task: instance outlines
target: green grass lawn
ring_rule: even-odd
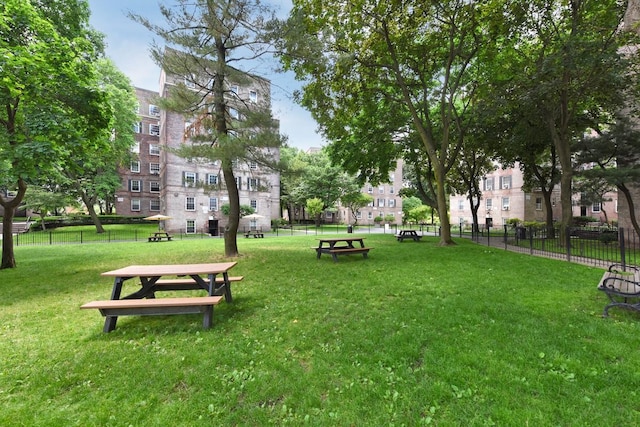
[[[201,315],[121,317],[115,332],[103,334],[103,317],[96,311],[78,309],[84,302],[109,298],[112,282],[99,273],[131,264],[223,262],[223,239],[208,239],[155,243],[137,242],[16,248],[17,269],[0,271],[2,306],[0,313],[0,426],[209,426],[213,425],[416,426],[424,425],[613,426],[640,424],[640,316],[614,308],[609,319],[600,317],[607,298],[595,289],[603,270],[483,247],[461,238],[455,247],[438,247],[436,237],[425,237],[422,242],[398,243],[392,235],[366,235],[366,245],[374,247],[366,261],[359,255],[341,257],[337,264],[329,257],[315,258],[316,236],[238,239],[241,255],[231,275],[245,275],[245,281],[233,285],[234,302],[217,305],[212,330],[201,330]]]

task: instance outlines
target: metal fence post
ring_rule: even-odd
[[[618,230],[618,235],[620,250],[620,257],[623,271],[626,271],[626,253],[624,229],[625,228],[621,227]]]

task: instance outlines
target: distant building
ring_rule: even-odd
[[[161,166],[161,153],[159,137],[160,133],[160,109],[153,101],[158,98],[158,93],[148,90],[136,88],[136,93],[139,104],[138,110],[139,120],[135,126],[135,144],[132,150],[132,159],[128,168],[121,169],[122,187],[116,194],[115,207],[117,214],[127,216],[148,216],[160,213],[161,209],[161,178],[160,174]]]
[[[141,89],[135,89],[140,105],[139,110],[140,120],[136,126],[136,144],[133,150],[133,158],[129,169],[121,171],[122,185],[116,196],[116,213],[131,216],[135,215],[146,216],[160,213],[172,217],[164,222],[165,229],[172,232],[221,234],[229,220],[221,211],[221,206],[230,203],[219,161],[205,163],[180,157],[170,150],[189,142],[189,135],[193,130],[193,125],[180,114],[160,110],[153,102],[160,96],[167,97],[173,85],[182,78],[168,75],[162,71],[159,93]],[[278,173],[254,163],[237,162],[234,166],[234,173],[240,194],[240,205],[251,206],[261,218],[246,220],[241,219],[239,229],[270,229],[271,219],[280,217],[280,177]],[[243,102],[259,103],[270,106],[270,81],[254,76],[249,76],[248,82],[241,85],[230,82],[227,89],[235,94],[237,99]],[[269,153],[271,158],[278,161],[279,149],[271,149]],[[230,115],[238,114],[236,110],[230,107]]]
[[[481,182],[482,198],[478,212],[478,220],[480,224],[486,224],[489,217],[494,227],[506,225],[509,219],[517,218],[523,221],[546,222],[546,213],[543,196],[541,191],[526,192],[522,189],[524,182],[523,174],[517,164],[514,168],[499,168],[484,177]],[[604,197],[611,201],[585,206],[580,204],[580,195],[574,196],[573,211],[573,216],[591,216],[603,223],[605,222],[604,210],[610,223],[618,219],[617,202],[617,193],[613,192]],[[471,209],[467,195],[454,195],[450,195],[450,215],[452,224],[472,225]],[[552,190],[551,200],[552,210],[554,220],[560,220],[561,216],[560,190],[558,186]]]

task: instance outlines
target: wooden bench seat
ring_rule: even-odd
[[[402,235],[398,234],[394,236],[396,237],[398,241],[402,242],[406,239],[411,239],[415,241],[420,241],[420,239],[424,236],[420,235]]]
[[[622,307],[640,311],[640,268],[632,266],[627,266],[625,271],[622,270],[622,265],[613,263],[603,275],[598,285],[598,289],[606,293],[611,302],[604,308],[603,316],[607,318],[609,308],[614,307]]]
[[[261,232],[248,232],[244,234],[245,238],[250,238],[248,237],[252,236],[255,238],[264,238],[264,234]]]
[[[157,236],[153,235],[148,237],[148,241],[151,242],[158,242],[163,240],[164,239],[168,240],[166,241],[170,241],[172,240],[172,236]]]
[[[206,296],[204,297],[164,298],[136,299],[106,300],[89,302],[81,306],[81,309],[98,309],[103,316],[110,316],[115,317],[125,315],[155,315],[184,314],[203,313],[203,328],[208,329],[211,327],[213,318],[213,306],[218,304],[222,300],[223,296]],[[106,323],[104,332],[109,332],[115,328],[115,321],[110,328]]]
[[[374,248],[366,247],[356,247],[352,248],[346,247],[337,247],[332,249],[326,248],[316,248],[318,247],[312,248],[316,250],[319,258],[321,253],[326,253],[331,255],[334,262],[338,262],[337,255],[356,254],[361,253],[365,259],[366,257],[367,259],[369,250]]]

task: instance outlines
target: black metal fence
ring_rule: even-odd
[[[640,239],[634,229],[614,228],[606,228],[572,227],[564,230],[558,227],[550,229],[537,227],[511,227],[506,225],[501,229],[485,229],[472,233],[472,239],[477,242],[514,251],[592,265],[607,266],[613,263],[620,263],[624,265],[637,265],[639,260]]]
[[[129,231],[125,230],[117,231],[108,230],[99,234],[94,231],[77,231],[62,231],[32,232],[22,233],[14,235],[14,246],[41,245],[77,244],[92,243],[102,243],[132,241],[148,241],[149,235],[149,231],[141,231],[135,230]],[[172,238],[178,240],[211,237],[207,234],[196,234],[172,233]]]
[[[460,226],[459,231],[460,237],[469,237],[478,243],[514,251],[592,265],[607,266],[613,263],[621,263],[625,265],[638,265],[640,261],[640,239],[634,229],[614,228],[594,228],[582,227],[568,228],[566,232],[557,227],[551,229],[536,227],[514,227],[506,226],[473,231]],[[108,231],[98,234],[94,231],[58,231],[30,232],[13,235],[15,246],[99,243],[134,241],[148,241],[149,231],[132,230]],[[419,225],[397,226],[361,225],[356,227],[343,225],[315,227],[313,224],[286,228],[278,228],[266,233],[275,236],[298,235],[304,234],[315,235],[338,233],[367,233],[396,234],[399,229],[415,229],[422,235],[440,235],[440,225]],[[176,233],[172,235],[175,240],[212,238],[209,234],[200,233],[196,234]]]

